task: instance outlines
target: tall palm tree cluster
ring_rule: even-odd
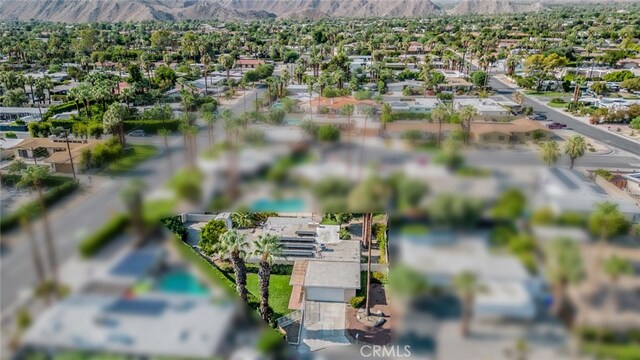
[[[283,246],[279,241],[277,236],[270,234],[261,234],[253,244],[254,251],[248,253],[249,243],[244,234],[235,229],[231,229],[221,234],[218,243],[214,246],[213,251],[221,257],[229,259],[233,267],[236,290],[241,300],[248,304],[249,296],[247,288],[247,273],[245,259],[249,256],[254,256],[259,259],[259,267],[258,272],[260,292],[259,308],[259,312],[262,319],[267,322],[271,322],[272,318],[272,311],[269,305],[269,288],[271,272],[271,267],[276,257],[282,256]]]

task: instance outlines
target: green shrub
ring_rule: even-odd
[[[6,132],[5,134],[5,138],[10,139],[17,139],[17,135],[13,132]]]
[[[149,134],[157,134],[158,130],[162,129],[166,129],[172,132],[178,131],[182,120],[174,120],[130,120],[124,121],[124,129],[126,133],[133,130],[142,130]]]
[[[340,240],[349,240],[351,239],[351,235],[347,229],[343,228],[341,228],[339,232],[339,236]]]
[[[79,247],[79,251],[82,256],[86,258],[94,255],[111,241],[118,235],[123,232],[125,228],[129,223],[129,217],[125,214],[119,214],[111,219],[94,233],[90,235],[80,242]]]
[[[362,307],[365,303],[365,296],[354,296],[356,297],[352,297],[349,301],[350,306],[351,306],[354,308],[358,308]]]
[[[613,180],[614,176],[610,171],[603,169],[596,169],[594,173],[598,176],[599,176],[608,181],[609,181]]]
[[[54,115],[62,113],[71,111],[76,109],[76,106],[75,101],[71,101],[62,104],[50,106],[47,111],[43,114],[43,121],[47,121],[48,120]]]
[[[197,245],[201,248],[204,253],[209,255],[213,253],[213,249],[218,243],[220,236],[227,231],[226,223],[220,219],[213,219],[208,222],[200,231],[200,240]]]
[[[381,272],[373,272],[372,275],[372,281],[381,284],[386,284],[387,282],[387,276],[385,273]]]
[[[563,104],[567,102],[563,99],[558,97],[556,98],[552,98],[550,102],[556,104]]]
[[[180,215],[172,217],[166,218],[161,220],[161,223],[165,225],[168,229],[171,232],[177,236],[183,241],[186,241],[188,232],[187,229],[182,222]]]

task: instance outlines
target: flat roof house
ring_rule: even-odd
[[[455,110],[459,110],[464,106],[471,106],[475,108],[480,115],[487,116],[506,116],[510,115],[510,110],[506,108],[499,105],[496,101],[489,99],[463,98],[455,98],[453,101],[453,106]]]
[[[612,202],[618,206],[618,210],[624,214],[629,220],[634,221],[640,220],[640,209],[633,201],[629,199],[610,196],[600,187],[578,171],[564,168],[545,168],[540,170],[540,184],[537,201],[538,205],[549,207],[557,213],[572,211],[587,214],[592,212],[596,204],[604,202]]]
[[[67,141],[63,139],[37,138],[29,138],[10,148],[10,150],[14,150],[17,158],[33,159],[34,155],[38,158],[45,157],[42,162],[49,164],[53,172],[57,172],[72,173],[70,157],[72,158],[76,168],[79,163],[81,155],[84,150],[91,150],[102,141],[97,140],[75,139],[69,139],[67,148]]]
[[[266,63],[262,60],[254,59],[238,59],[235,64],[237,68],[244,69],[253,69],[260,65],[262,65]]]

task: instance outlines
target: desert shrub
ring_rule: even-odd
[[[354,308],[359,308],[363,306],[365,302],[365,297],[363,296],[354,296],[356,297],[352,297],[349,301],[350,306],[351,306]]]

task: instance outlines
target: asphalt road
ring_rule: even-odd
[[[132,138],[128,137],[127,141],[134,143],[152,143],[159,147],[160,153],[123,176],[107,178],[102,189],[61,215],[52,210],[57,217],[50,218],[50,222],[59,264],[63,264],[70,259],[77,249],[77,245],[80,240],[100,227],[114,214],[125,211],[120,195],[121,190],[131,178],[143,180],[149,192],[162,187],[171,175],[166,158],[163,139],[156,136],[141,138]],[[16,229],[6,235],[11,241],[2,251],[0,259],[0,310],[4,313],[17,300],[20,293],[32,289],[37,280],[26,236],[20,229]],[[172,135],[169,140],[172,160],[174,165],[183,164],[184,149],[181,135]],[[198,153],[205,150],[208,145],[206,126],[200,125],[200,132],[197,139]],[[44,244],[44,238],[41,221],[33,221],[33,229],[39,244]],[[245,101],[240,101],[230,109],[237,116],[245,109]],[[217,123],[215,133],[217,138],[223,136],[223,125],[221,121]],[[250,109],[256,93],[252,91],[247,96],[246,107]],[[258,97],[264,93],[264,89],[257,89]],[[42,256],[44,250],[42,245],[40,249]]]
[[[636,156],[640,156],[640,145],[638,142],[628,139],[622,137],[597,127],[587,124],[568,116],[561,111],[538,103],[530,99],[530,96],[526,96],[526,106],[531,106],[537,112],[547,115],[549,121],[564,123],[570,128],[578,133],[590,138],[595,139],[611,147],[625,151]],[[513,94],[516,90],[500,81],[494,77],[491,77],[488,84],[497,91],[497,93],[511,99]]]

